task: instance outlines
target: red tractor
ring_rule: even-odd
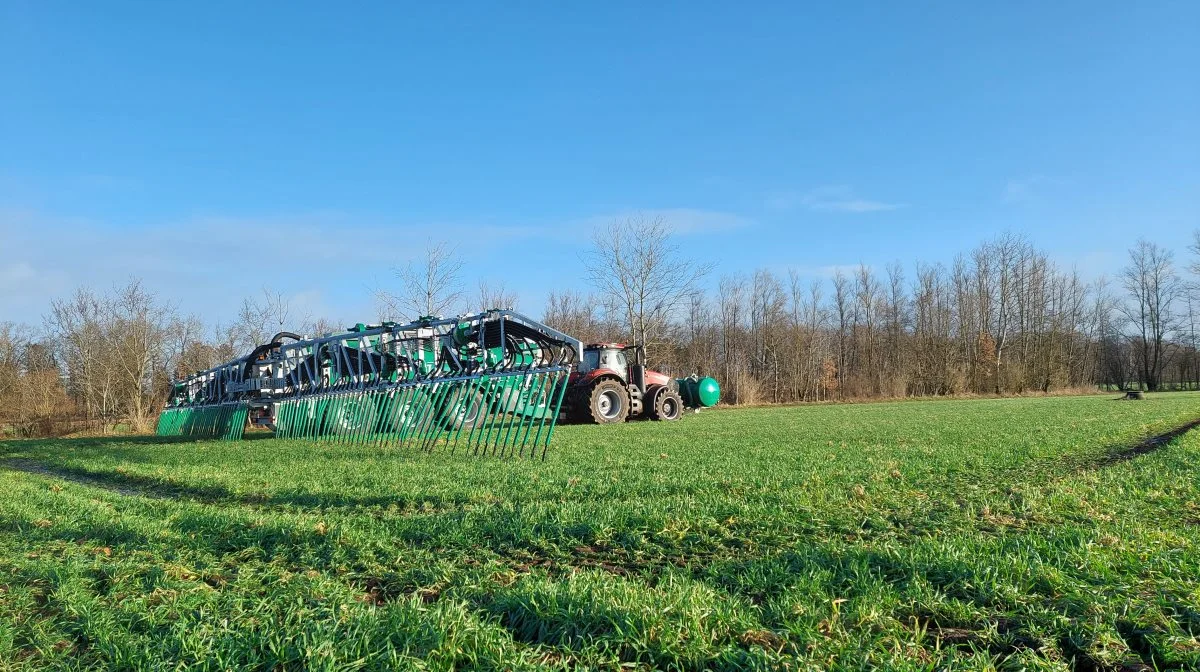
[[[565,401],[567,416],[576,421],[603,424],[624,422],[628,419],[645,416],[655,420],[675,420],[681,417],[685,408],[711,407],[719,400],[719,386],[714,379],[695,376],[675,379],[659,372],[647,369],[644,364],[644,350],[641,346],[612,343],[588,344],[583,350],[583,357],[570,377]]]

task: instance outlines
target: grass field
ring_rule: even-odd
[[[682,669],[1200,669],[1200,430],[1138,447],[1138,442],[1200,418],[1200,394],[1176,393],[1128,403],[1101,397],[916,402],[713,411],[670,423],[562,427],[545,462],[507,461],[265,440],[166,443],[151,438],[0,442],[0,669],[613,669],[620,667]]]

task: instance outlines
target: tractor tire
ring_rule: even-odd
[[[585,389],[573,387],[567,390],[563,411],[567,420],[572,423],[591,423],[591,418],[588,407],[590,395],[590,388]]]
[[[326,433],[341,436],[359,435],[374,432],[378,415],[377,403],[371,398],[351,398],[342,401],[327,411],[326,422]]]
[[[678,420],[682,415],[684,406],[681,395],[676,391],[662,386],[652,397],[652,404],[650,410],[651,418],[655,420],[668,421]]]
[[[486,402],[483,392],[479,389],[471,390],[468,386],[460,385],[448,393],[440,414],[442,423],[445,428],[452,431],[472,430],[486,418],[485,408]]]
[[[390,430],[397,433],[411,432],[424,423],[428,413],[428,406],[432,403],[428,394],[423,390],[417,389],[412,391],[400,390],[395,393],[403,396],[402,400],[396,401],[390,420]]]
[[[611,424],[624,422],[628,417],[630,406],[630,399],[627,389],[618,381],[610,378],[602,380],[592,387],[587,397],[586,416],[590,421],[596,424]]]

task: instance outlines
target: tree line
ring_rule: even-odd
[[[916,396],[996,395],[1095,390],[1097,385],[1116,390],[1200,389],[1200,362],[1196,338],[1200,260],[1200,231],[1189,249],[1193,262],[1179,270],[1172,251],[1147,241],[1137,241],[1115,279],[1085,279],[1075,270],[1061,268],[1026,237],[1006,232],[956,256],[952,262],[839,269],[824,278],[809,278],[796,271],[759,270],[720,276],[713,293],[700,290],[699,279],[712,268],[681,258],[663,221],[618,223],[596,236],[588,267],[597,294],[552,293],[545,310],[547,321],[586,340],[613,340],[614,335],[650,345],[652,362],[676,373],[697,372],[719,378],[730,403],[779,403]],[[675,272],[675,281],[654,282]]]
[[[501,282],[480,278],[475,292],[466,290],[463,262],[450,245],[432,242],[421,259],[394,270],[395,283],[376,292],[378,319],[409,320],[419,316],[517,307],[586,342],[619,341],[644,343],[652,366],[681,376],[694,372],[719,378],[728,403],[746,404],[973,394],[998,395],[1093,390],[1200,388],[1200,358],[1197,340],[1200,231],[1189,251],[1191,262],[1179,268],[1173,250],[1138,240],[1115,279],[1089,279],[1058,265],[1027,238],[1007,232],[964,252],[950,262],[835,269],[828,277],[810,278],[795,270],[762,269],[713,277],[713,265],[683,257],[667,221],[634,217],[598,230],[583,257],[589,291],[551,292],[540,311],[516,305],[517,297]],[[281,330],[317,335],[340,330],[344,325],[298,312],[283,293],[266,288],[245,300],[229,323],[213,323],[183,313],[135,279],[106,293],[83,288],[51,302],[39,328],[0,321],[0,431],[27,436],[54,433],[56,419],[71,417],[105,426],[119,420],[147,430],[169,392],[171,381],[243,354]]]

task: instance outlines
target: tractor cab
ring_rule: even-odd
[[[626,346],[623,344],[611,343],[588,344],[583,351],[583,357],[578,367],[578,371],[583,374],[602,369],[613,372],[622,380],[628,380],[628,362],[625,352]]]

